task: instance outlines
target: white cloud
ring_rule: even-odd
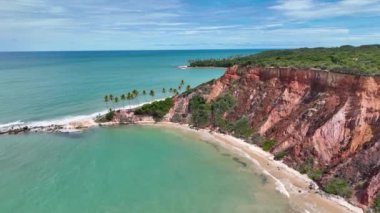
[[[0,50],[83,49],[151,49],[156,47],[163,48],[207,48],[262,47],[327,46],[345,44],[358,44],[367,42],[378,43],[380,40],[378,32],[379,28],[374,25],[359,31],[363,34],[358,34],[358,26],[327,20],[319,21],[318,26],[310,24],[312,19],[329,18],[334,16],[353,15],[359,16],[380,14],[379,0],[307,0],[274,0],[276,4],[268,9],[267,5],[261,6],[245,0],[248,4],[235,7],[221,2],[218,7],[200,7],[200,3],[188,0],[156,0],[67,0],[63,1],[57,0],[0,0]],[[284,18],[284,14],[290,18]]]
[[[339,16],[352,15],[374,15],[379,16],[380,10],[380,0],[341,0],[334,2],[327,2],[312,0],[279,0],[276,5],[269,7],[272,9],[283,12],[287,16],[297,19],[314,19],[335,17]]]

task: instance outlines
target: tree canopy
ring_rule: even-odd
[[[283,50],[272,50],[259,53],[254,55],[244,56],[238,56],[222,59],[190,60],[190,67],[204,67],[208,66],[221,67],[229,67],[234,65],[238,65],[262,67],[283,67],[306,68],[315,68],[335,72],[365,75],[380,75],[380,45],[364,45],[359,47],[349,46],[344,46],[333,48],[306,48]]]

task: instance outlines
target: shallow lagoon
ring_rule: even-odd
[[[244,159],[236,156],[224,149],[203,141],[195,135],[187,134],[171,129],[135,126],[131,127],[97,128],[80,133],[60,134],[35,134],[0,137],[0,212],[166,212],[290,212],[287,199],[276,190],[272,180],[267,178]]]

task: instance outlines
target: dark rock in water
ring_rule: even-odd
[[[230,154],[226,153],[222,153],[222,156],[228,157],[232,156]]]
[[[14,126],[8,129],[0,131],[0,135],[5,134],[14,135],[29,132],[57,132],[63,129],[63,126],[61,125],[51,125],[49,126],[37,126],[33,127],[25,126]]]
[[[72,139],[76,139],[83,138],[83,134],[80,133],[82,133],[81,131],[71,132],[62,132],[58,131],[60,132],[53,133],[61,137],[69,138]]]
[[[268,182],[268,179],[266,175],[262,174],[260,174],[261,183],[264,185]]]
[[[233,157],[233,160],[238,163],[242,165],[243,167],[247,167],[247,163],[246,163],[242,161],[238,158],[237,157]]]

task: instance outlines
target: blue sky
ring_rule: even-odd
[[[329,46],[337,46],[347,44],[355,45],[380,43],[380,0],[58,0],[57,0],[0,0],[0,51],[41,50],[119,50],[142,49],[203,49],[256,48],[275,48]]]

